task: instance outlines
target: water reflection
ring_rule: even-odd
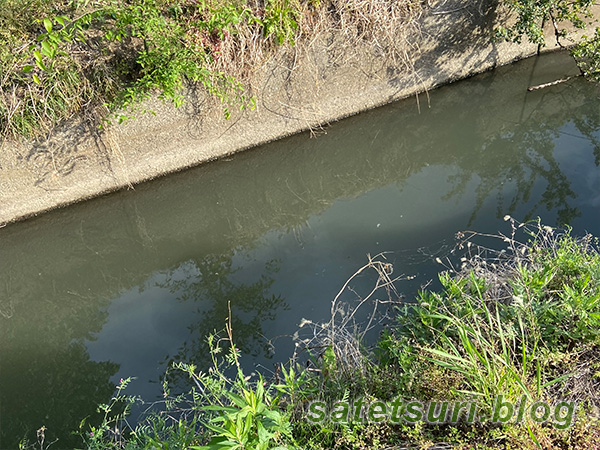
[[[45,424],[48,441],[59,435],[60,441],[53,448],[73,447],[75,440],[69,434],[84,416],[94,417],[96,404],[107,401],[118,377],[138,376],[130,391],[153,401],[160,392],[160,379],[170,361],[185,360],[202,365],[206,359],[204,333],[223,328],[231,300],[237,346],[267,368],[273,355],[266,340],[293,332],[302,318],[325,319],[330,301],[341,285],[365,260],[365,254],[389,250],[398,271],[422,276],[402,287],[408,295],[439,269],[416,250],[442,241],[451,242],[454,232],[469,227],[492,232],[502,228],[501,218],[508,213],[521,220],[540,215],[545,223],[574,225],[576,232],[585,230],[599,234],[600,176],[598,171],[600,131],[599,88],[582,80],[527,94],[526,87],[565,75],[571,69],[563,55],[554,55],[513,65],[430,93],[432,107],[418,109],[412,99],[334,124],[316,139],[303,134],[203,167],[0,230],[0,446],[15,448],[23,435],[35,440],[35,430]],[[278,344],[274,358],[286,358],[285,344]]]
[[[175,354],[167,355],[167,367],[178,361],[188,362],[192,361],[200,367],[207,367],[211,365],[211,359],[206,337],[208,333],[221,331],[225,325],[225,321],[231,312],[231,325],[235,333],[236,344],[243,354],[254,356],[271,354],[271,347],[267,341],[263,324],[276,319],[276,312],[289,308],[282,296],[269,293],[278,269],[276,260],[267,262],[257,279],[246,282],[233,279],[240,270],[233,267],[233,251],[189,261],[174,269],[167,272],[165,281],[157,283],[160,288],[165,288],[181,302],[196,302],[195,318],[188,327],[189,333],[188,337]]]
[[[51,431],[48,436],[50,442],[58,436],[56,430],[67,431],[60,434],[60,443],[55,444],[61,448],[72,448],[81,442],[78,438],[70,435],[68,431],[76,430],[81,420],[88,417],[93,421],[98,420],[97,405],[106,401],[114,391],[114,384],[109,380],[118,372],[119,364],[108,361],[91,361],[84,340],[93,339],[94,333],[101,330],[107,319],[107,314],[102,308],[109,300],[99,301],[97,297],[76,294],[74,284],[61,285],[59,280],[49,278],[42,271],[31,275],[34,279],[23,279],[13,266],[7,270],[3,272],[2,313],[2,324],[0,328],[0,443],[3,448],[17,448],[19,438],[28,437],[34,440],[38,428],[44,425]],[[40,290],[29,289],[38,283]]]

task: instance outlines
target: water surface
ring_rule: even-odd
[[[271,371],[275,362],[289,358],[292,346],[289,336],[303,318],[327,320],[331,300],[346,279],[372,255],[385,250],[397,273],[417,276],[399,286],[409,298],[440,269],[432,259],[452,246],[454,233],[470,228],[485,232],[508,231],[502,218],[507,213],[521,221],[538,217],[548,225],[570,224],[577,233],[600,233],[600,87],[580,79],[534,92],[525,91],[529,85],[547,82],[576,70],[567,55],[557,54],[529,60],[433,91],[420,97],[420,112],[414,97],[328,126],[314,135],[302,134],[214,163],[49,214],[0,230],[0,448],[15,448],[23,436],[35,441],[35,430],[45,425],[47,442],[59,436],[55,449],[82,445],[70,434],[84,417],[96,418],[96,405],[109,399],[120,377],[136,376],[127,392],[151,401],[160,397],[163,374],[173,361],[193,362],[202,367],[208,364],[205,334],[224,327],[231,301],[234,334],[248,370]],[[369,278],[358,282],[357,290],[369,285]]]

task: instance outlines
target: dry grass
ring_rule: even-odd
[[[396,289],[395,283],[407,277],[402,276],[392,277],[393,267],[385,258],[385,254],[381,253],[373,257],[369,257],[368,263],[355,272],[345,283],[332,301],[330,310],[331,316],[327,322],[319,323],[304,319],[299,328],[309,329],[308,335],[301,338],[296,334],[296,350],[292,360],[297,360],[302,353],[306,351],[317,358],[321,363],[317,371],[328,370],[327,366],[335,365],[335,375],[332,370],[327,376],[335,376],[342,379],[360,374],[365,376],[368,360],[365,356],[364,346],[366,334],[389,319],[386,311],[401,303],[402,298]],[[363,295],[359,294],[352,285],[360,276],[367,276],[374,271],[376,278],[370,291]],[[346,298],[349,294],[351,299]]]
[[[31,9],[19,9],[16,1],[8,0],[7,6],[0,14],[0,43],[5,51],[0,51],[0,138],[37,137],[48,134],[56,125],[85,110],[96,110],[105,115],[105,103],[113,110],[131,104],[122,94],[126,89],[134,99],[141,99],[150,94],[163,94],[170,99],[183,83],[190,81],[190,73],[201,74],[199,84],[228,106],[247,104],[252,95],[259,92],[255,82],[262,68],[279,53],[283,54],[293,70],[304,52],[308,52],[315,43],[330,42],[335,38],[335,53],[343,56],[351,48],[366,44],[385,59],[393,60],[397,66],[412,70],[410,53],[414,44],[407,40],[406,31],[415,29],[424,6],[416,0],[329,0],[325,2],[298,0],[212,0],[201,2],[189,0],[161,0],[153,3],[142,0],[115,3],[105,0],[82,2],[59,0],[29,0]],[[93,21],[81,31],[84,38],[62,43],[59,49],[65,53],[54,58],[52,70],[46,71],[38,69],[32,56],[34,49],[40,50],[45,31],[39,20],[61,14],[71,20],[98,11],[123,9],[140,4],[146,16],[165,22],[164,31],[172,34],[167,47],[182,46],[172,54],[183,60],[173,73],[152,75],[152,70],[161,71],[160,55],[155,53],[156,69],[140,67],[140,58],[149,43],[161,44],[162,37],[157,35],[149,40],[138,34],[132,35],[132,25],[125,26],[123,40],[107,42],[103,33],[119,25],[110,14],[103,18]],[[34,65],[30,74],[21,70],[28,65]],[[34,82],[33,74],[42,81]]]

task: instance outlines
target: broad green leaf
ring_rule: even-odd
[[[46,18],[42,20],[45,28],[48,33],[52,32],[52,23],[50,19]]]
[[[243,398],[238,395],[231,392],[225,392],[225,394],[231,401],[241,408],[248,406],[246,402]]]
[[[34,53],[35,62],[36,64],[41,70],[46,71],[48,70],[46,66],[45,66],[43,62],[43,58],[41,54],[38,50],[36,50],[32,53]]]
[[[53,58],[55,53],[56,47],[49,42],[47,41],[42,41],[41,45],[42,47],[42,53],[50,58]]]

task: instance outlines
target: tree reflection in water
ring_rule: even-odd
[[[76,448],[82,445],[81,437],[72,434],[86,417],[89,423],[97,423],[101,416],[97,411],[98,404],[107,402],[116,387],[109,380],[119,370],[119,365],[108,361],[100,362],[91,361],[83,340],[93,338],[93,333],[101,329],[107,318],[106,312],[97,302],[68,296],[62,300],[60,314],[55,303],[51,301],[34,302],[17,302],[10,317],[5,317],[0,328],[0,419],[0,448],[18,448],[20,439],[26,438],[35,441],[36,429],[44,426],[46,430],[46,444],[58,439],[53,448]]]
[[[211,360],[206,338],[209,333],[221,331],[225,326],[229,313],[229,304],[231,309],[231,324],[235,334],[235,343],[244,355],[270,357],[271,347],[263,331],[264,322],[275,320],[278,311],[289,308],[283,297],[270,292],[275,275],[278,271],[277,261],[273,260],[267,263],[258,278],[249,282],[236,280],[236,274],[240,271],[233,266],[234,250],[230,252],[193,259],[168,272],[164,282],[159,283],[160,287],[168,289],[181,302],[198,302],[197,318],[189,328],[189,335],[176,354],[167,356],[168,367],[174,362],[186,362],[195,364],[202,369],[210,366]]]

